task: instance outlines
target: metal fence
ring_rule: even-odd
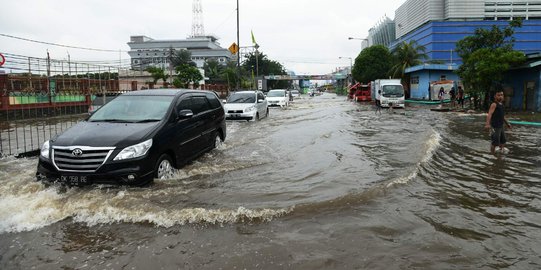
[[[42,143],[70,127],[88,115],[88,100],[91,100],[90,94],[81,92],[77,93],[74,92],[51,95],[47,93],[39,92],[21,92],[9,93],[5,92],[0,96],[3,104],[6,100],[10,105],[7,109],[0,111],[0,156],[6,156],[13,155],[17,156],[35,154],[39,149]]]
[[[81,62],[51,59],[30,57],[1,52],[6,57],[6,63],[0,69],[0,156],[17,156],[37,154],[42,143],[67,129],[88,116],[89,107],[96,96],[102,95],[117,94],[128,91],[156,87],[142,71],[135,72],[116,66],[106,65],[95,62]],[[217,92],[224,99],[230,91],[225,85],[203,85],[199,88]]]

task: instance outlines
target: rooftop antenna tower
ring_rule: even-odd
[[[193,6],[192,8],[193,12],[192,33],[192,37],[197,37],[204,36],[205,34],[203,22],[203,12],[201,0],[193,0]]]

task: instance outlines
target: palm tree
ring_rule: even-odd
[[[427,47],[417,44],[416,40],[410,40],[408,44],[404,41],[393,50],[392,54],[395,60],[395,65],[391,69],[391,76],[395,78],[400,77],[402,83],[405,87],[406,94],[406,98],[409,98],[410,86],[409,87],[410,76],[405,74],[405,70],[410,67],[422,64],[424,59],[425,60],[429,58],[425,52]]]
[[[424,59],[425,60],[429,58],[425,52],[427,47],[417,44],[416,40],[410,40],[408,44],[404,41],[397,46],[392,52],[393,56],[395,59],[395,65],[391,69],[391,75],[394,77],[399,77],[404,79],[404,73],[406,68],[422,64]]]
[[[225,68],[225,66],[221,64],[217,61],[215,59],[211,59],[206,61],[203,67],[204,68],[206,77],[208,77],[210,82],[213,83],[219,82],[223,81],[221,77],[224,72]]]

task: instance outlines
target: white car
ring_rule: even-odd
[[[238,91],[232,93],[228,98],[224,106],[226,119],[239,120],[259,120],[260,118],[267,117],[269,112],[267,99],[266,99],[264,94],[260,91]]]
[[[275,90],[271,90],[267,93],[267,97],[268,105],[270,106],[274,106],[287,107],[289,104],[289,97],[287,91],[284,89],[273,89]]]
[[[301,95],[299,91],[297,90],[291,90],[291,95],[292,93],[293,98],[297,98],[301,97]]]

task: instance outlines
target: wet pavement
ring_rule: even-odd
[[[46,187],[34,181],[37,158],[3,158],[0,163],[0,269],[378,269],[537,269],[541,267],[541,133],[537,127],[516,126],[508,134],[508,154],[489,155],[489,135],[483,130],[485,115],[433,112],[422,106],[378,114],[370,104],[355,104],[333,94],[297,99],[288,109],[272,108],[269,117],[258,122],[228,122],[228,137],[224,145],[180,170],[173,179],[161,180],[146,188],[107,187],[63,188],[56,186]]]

